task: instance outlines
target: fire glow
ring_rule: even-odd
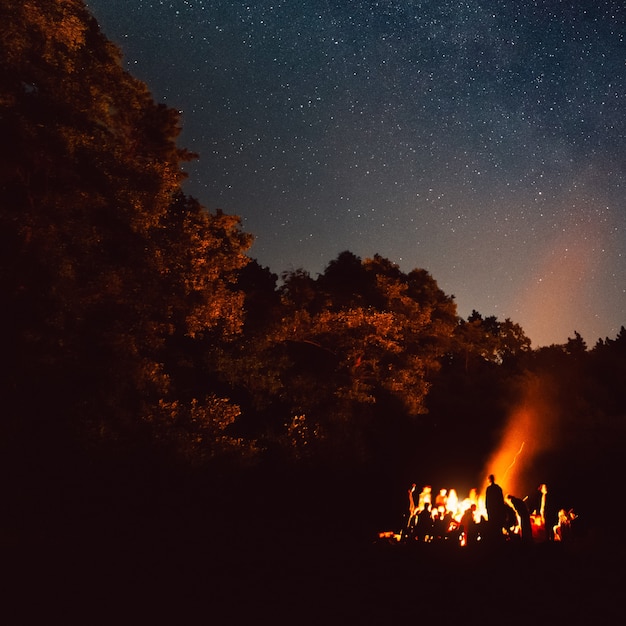
[[[488,518],[485,502],[488,475],[493,473],[504,494],[513,496],[506,507],[509,518],[506,529],[501,531],[510,538],[521,535],[522,519],[516,508],[526,520],[529,515],[533,540],[546,540],[546,527],[551,528],[552,520],[545,520],[545,495],[539,508],[525,512],[524,507],[527,497],[515,497],[515,494],[523,494],[529,470],[533,469],[533,462],[537,455],[548,450],[552,444],[553,430],[557,423],[558,415],[549,399],[546,382],[536,377],[529,377],[525,380],[521,395],[521,401],[511,413],[506,426],[502,432],[498,448],[490,457],[484,467],[485,482],[478,488],[471,489],[467,495],[461,498],[455,489],[441,489],[437,494],[428,484],[419,491],[414,483],[409,492],[409,510],[408,523],[402,533],[381,533],[380,536],[400,540],[404,534],[422,541],[452,539],[465,546],[470,540],[479,541],[483,538]],[[420,516],[425,520],[419,530]]]
[[[472,488],[466,497],[460,498],[456,490],[442,488],[435,494],[431,486],[426,484],[419,493],[415,483],[408,491],[409,509],[408,521],[405,528],[399,533],[389,532],[379,533],[379,538],[400,541],[407,538],[424,543],[436,542],[447,540],[462,546],[482,541],[489,529],[485,499],[485,495]],[[505,529],[501,530],[502,538],[521,538],[525,536],[522,529],[523,523],[512,502],[507,506],[508,518]],[[532,533],[532,540],[546,541],[546,523],[544,507],[544,499],[539,509],[528,512]],[[543,492],[547,494],[547,488],[542,484]]]
[[[505,493],[523,493],[525,478],[537,455],[550,449],[558,419],[558,411],[549,400],[549,395],[546,382],[537,377],[528,377],[525,382],[520,403],[511,413],[506,427],[503,432],[497,450],[488,460],[483,469],[483,475],[494,474]]]

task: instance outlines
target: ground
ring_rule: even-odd
[[[66,624],[220,623],[241,624],[256,622],[279,624],[401,624],[413,622],[445,624],[606,624],[619,622],[621,608],[623,551],[587,540],[571,545],[543,544],[525,548],[509,545],[496,550],[462,548],[446,545],[400,546],[371,541],[363,542],[340,536],[280,536],[265,528],[244,537],[168,533],[148,525],[121,536],[90,537],[84,533],[42,543],[35,540],[28,549],[19,551],[5,544],[3,563],[10,582],[6,604],[16,610],[13,624],[39,624],[56,618]]]
[[[440,626],[451,624],[562,626],[621,623],[625,546],[621,539],[597,532],[592,525],[572,544],[505,545],[492,550],[483,545],[465,549],[451,544],[403,545],[379,541],[377,522],[364,516],[360,505],[368,496],[350,493],[340,484],[333,497],[328,483],[308,486],[302,494],[289,480],[285,488],[267,489],[268,481],[222,486],[210,493],[205,485],[175,480],[169,488],[146,495],[144,483],[130,489],[126,480],[84,497],[83,483],[69,494],[66,487],[46,500],[43,491],[22,501],[20,516],[16,506],[7,508],[8,515],[0,519],[0,565],[2,577],[2,613],[8,626],[55,623],[89,626],[96,624],[242,624],[271,623],[276,625],[429,624]],[[364,509],[378,514],[376,506]]]

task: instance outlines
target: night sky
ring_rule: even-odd
[[[598,338],[615,337],[626,320],[626,6],[623,1],[474,0],[334,0],[86,0],[107,36],[121,46],[129,72],[147,83],[156,100],[182,111],[183,132],[179,144],[201,155],[198,161],[186,166],[190,178],[184,189],[211,210],[218,208],[241,217],[244,229],[256,237],[249,254],[276,273],[303,267],[314,277],[340,252],[347,249],[365,259],[379,252],[407,272],[416,267],[428,270],[447,294],[455,296],[461,317],[475,310],[519,323],[536,346],[565,342],[577,330],[592,348]]]

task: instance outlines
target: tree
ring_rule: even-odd
[[[178,423],[174,416],[185,412],[224,424],[238,411],[205,390],[203,397],[176,398],[181,382],[173,377],[176,339],[209,336],[226,340],[241,328],[241,295],[233,288],[237,271],[248,262],[245,252],[251,239],[240,231],[238,219],[218,212],[212,215],[181,193],[182,162],[193,156],[176,146],[180,118],[176,111],[154,102],[146,86],[122,70],[120,51],[104,37],[80,0],[4,0],[1,7],[0,48],[0,131],[5,140],[0,155],[0,286],[5,304],[0,322],[7,338],[3,361],[2,389],[9,404],[9,419],[34,431],[46,446],[50,436],[140,436],[152,432],[165,439],[165,425]],[[164,419],[165,407],[179,407]],[[179,428],[174,439],[179,440],[186,428]]]
[[[262,388],[273,396],[274,433],[283,432],[286,442],[310,454],[346,459],[368,459],[381,440],[380,433],[396,428],[395,417],[413,419],[425,411],[424,401],[429,388],[429,376],[439,368],[438,358],[444,353],[456,323],[455,306],[452,298],[445,296],[427,272],[417,270],[407,275],[391,262],[379,256],[363,261],[349,252],[342,252],[315,281],[303,270],[284,274],[281,290],[282,305],[272,317],[263,339],[257,335],[253,346],[249,340],[245,358],[241,355],[238,375],[234,368],[231,382],[251,378],[246,373],[255,361],[265,365],[265,375],[258,368],[257,391]]]
[[[483,317],[479,312],[473,310],[467,320],[461,320],[455,332],[454,344],[451,352],[458,358],[462,358],[465,370],[468,371],[472,363],[491,363],[500,364],[511,361],[529,352],[531,348],[531,342],[519,324],[514,323],[508,318],[501,322],[494,316]]]

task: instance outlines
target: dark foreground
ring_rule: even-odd
[[[210,624],[431,624],[567,625],[623,623],[624,545],[612,542],[592,529],[572,544],[504,545],[496,550],[480,545],[468,549],[446,544],[391,545],[377,540],[376,523],[368,525],[354,502],[367,502],[367,497],[345,498],[344,488],[333,498],[326,485],[316,493],[311,485],[302,493],[292,488],[267,490],[261,481],[253,487],[225,487],[217,494],[197,484],[181,490],[182,480],[162,491],[146,492],[144,483],[130,489],[127,481],[95,489],[85,498],[84,481],[75,489],[48,487],[18,504],[23,510],[7,507],[0,523],[0,557],[3,624]]]
[[[268,528],[251,529],[247,536],[234,537],[232,533],[198,535],[199,528],[173,535],[147,525],[108,535],[89,536],[82,532],[40,542],[35,537],[28,548],[4,544],[3,557],[5,608],[11,607],[12,617],[8,624],[78,623],[137,624],[159,623],[178,624],[241,624],[256,623],[293,624],[620,624],[624,578],[623,551],[586,540],[573,545],[543,544],[526,549],[508,544],[497,550],[440,545],[405,546],[355,541],[338,533],[327,537],[282,535]]]

